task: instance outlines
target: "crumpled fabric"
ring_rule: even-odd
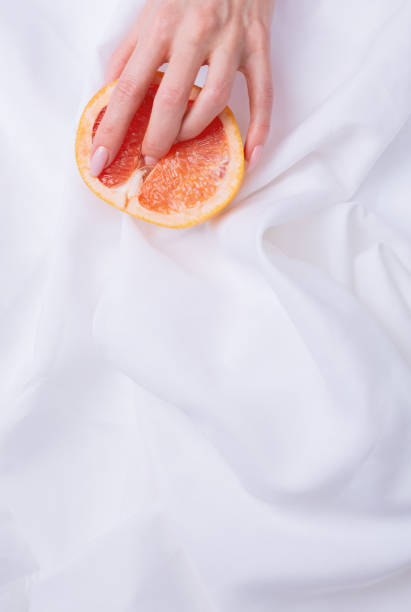
[[[277,0],[272,32],[272,58],[275,89],[274,123],[259,166],[247,175],[234,204],[212,221],[184,231],[158,228],[120,213],[91,194],[79,178],[73,153],[76,125],[83,106],[101,85],[108,58],[138,12],[141,2],[97,0],[25,0],[1,5],[0,42],[3,83],[0,105],[1,152],[0,381],[0,612],[273,612],[406,612],[411,600],[411,97],[411,3],[403,0]],[[229,103],[245,137],[248,115],[246,87],[239,74]]]

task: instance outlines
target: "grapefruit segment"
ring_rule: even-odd
[[[166,213],[179,212],[189,208],[194,208],[214,196],[227,170],[229,158],[229,149],[221,120],[217,117],[197,138],[174,145],[168,154],[159,161],[143,183],[140,191],[139,200],[142,206],[150,210],[156,210]]]
[[[232,112],[227,106],[196,138],[174,144],[167,155],[150,168],[145,166],[141,146],[148,123],[154,98],[163,73],[157,73],[156,78],[131,122],[124,141],[115,159],[97,178],[90,175],[90,156],[96,131],[104,115],[115,81],[99,91],[87,105],[81,117],[76,137],[76,159],[82,178],[90,189],[100,197],[121,210],[150,222],[169,227],[185,227],[199,223],[216,214],[231,202],[240,186],[244,169],[244,158],[242,142],[238,127]],[[191,93],[189,105],[193,103],[201,88],[194,86]]]

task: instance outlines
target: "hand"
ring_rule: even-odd
[[[249,94],[250,120],[245,148],[245,155],[250,167],[255,165],[260,155],[270,127],[273,92],[269,50],[270,44],[270,27],[274,0],[148,0],[131,30],[112,56],[107,73],[107,82],[119,79],[114,89],[104,117],[96,133],[92,151],[91,172],[95,177],[114,160],[124,138],[131,120],[143,99],[158,67],[168,61],[168,66],[155,97],[151,115],[142,145],[142,151],[147,165],[151,165],[167,153],[174,142],[189,139],[198,135],[226,106],[237,70],[245,75]],[[199,69],[204,63],[209,65],[205,86],[190,110],[186,112],[189,95]]]

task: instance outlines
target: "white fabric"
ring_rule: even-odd
[[[272,52],[276,97],[272,132],[259,167],[247,176],[234,207],[211,222],[189,230],[166,230],[127,217],[93,196],[78,177],[73,154],[75,129],[81,108],[100,85],[107,59],[139,8],[138,2],[99,0],[30,0],[2,3],[0,25],[2,92],[0,99],[1,157],[1,312],[0,343],[2,406],[0,421],[0,612],[273,612],[406,612],[411,602],[411,75],[411,3],[407,0],[278,0],[273,27]],[[230,103],[245,133],[248,111],[244,83],[239,75]]]

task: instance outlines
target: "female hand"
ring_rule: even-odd
[[[96,176],[113,161],[125,136],[130,122],[143,99],[158,67],[168,61],[168,66],[155,97],[151,115],[142,145],[146,165],[151,165],[167,153],[176,140],[185,140],[196,136],[226,107],[237,69],[245,75],[249,94],[250,120],[245,148],[245,155],[250,167],[257,163],[269,131],[272,105],[273,92],[269,50],[270,44],[270,27],[274,0],[148,0],[135,23],[110,60],[106,82],[118,79],[103,119],[96,133],[92,150],[91,173]],[[190,92],[200,67],[206,63],[209,67],[205,85],[194,104],[186,111]]]

